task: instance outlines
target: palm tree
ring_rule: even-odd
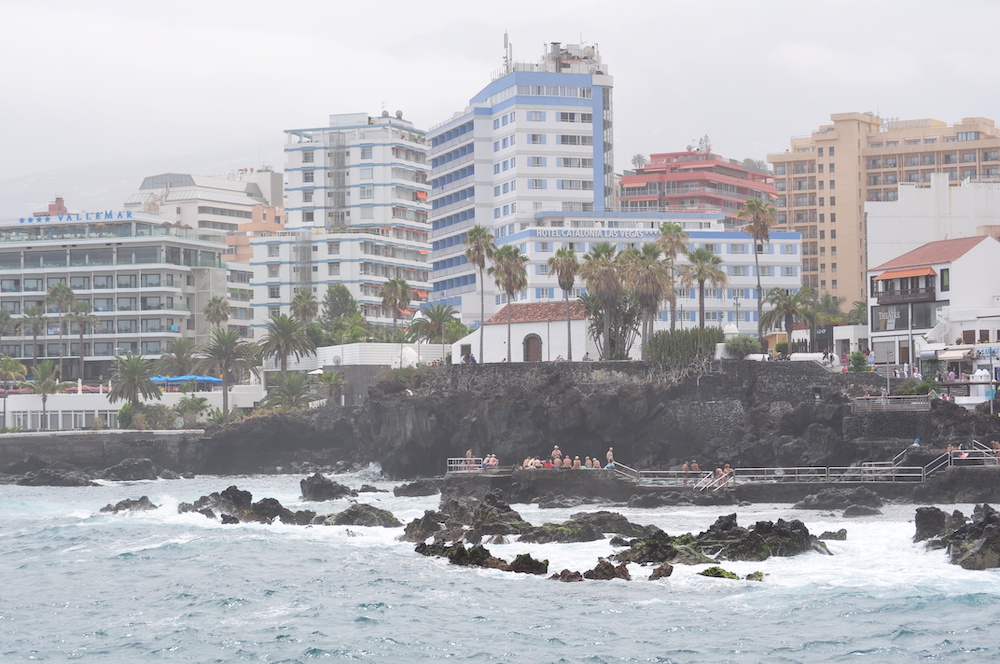
[[[646,156],[641,153],[637,153],[632,156],[631,161],[632,166],[637,169],[643,168],[647,162]]]
[[[273,407],[289,410],[305,408],[313,398],[311,376],[301,372],[292,372],[282,375],[277,384],[269,388],[268,394],[264,400],[264,406]]]
[[[409,332],[419,338],[424,338],[429,341],[436,337],[440,337],[442,348],[442,361],[444,360],[447,329],[448,323],[454,319],[457,311],[449,305],[438,304],[422,309],[422,317],[414,320],[410,327]]]
[[[572,362],[572,330],[569,295],[575,283],[576,274],[580,271],[580,265],[573,248],[569,247],[564,247],[557,250],[554,256],[548,259],[549,275],[555,274],[560,287],[563,291],[566,308],[567,326],[567,360]]]
[[[7,423],[6,410],[7,406],[6,399],[6,392],[9,388],[11,382],[17,383],[23,381],[27,375],[27,370],[23,363],[13,357],[5,355],[0,360],[0,380],[2,380],[5,392],[3,422],[1,430],[5,431],[7,427]]]
[[[381,289],[382,301],[381,300],[382,307],[390,309],[392,312],[394,334],[397,327],[397,320],[401,309],[407,309],[410,303],[411,295],[411,289],[406,280],[400,277],[395,277],[384,282]]]
[[[21,319],[22,331],[25,327],[31,331],[33,342],[33,367],[38,365],[38,335],[46,329],[47,321],[46,313],[43,307],[35,305],[25,308],[24,313],[24,317]]]
[[[586,283],[586,289],[596,297],[603,312],[603,338],[601,350],[602,359],[610,359],[616,349],[611,349],[610,334],[610,322],[612,309],[624,290],[616,256],[617,248],[607,241],[593,244],[590,252],[584,255],[584,261],[579,273]]]
[[[707,248],[699,247],[687,255],[689,263],[680,267],[680,275],[683,286],[689,287],[697,283],[699,294],[699,327],[704,329],[705,321],[705,283],[709,283],[714,289],[724,286],[728,280],[726,275],[720,266],[723,261],[720,257]]]
[[[853,324],[863,325],[867,324],[868,310],[867,302],[860,300],[854,302],[850,311],[847,313],[847,321]]]
[[[267,332],[261,342],[261,350],[264,355],[277,355],[280,363],[280,370],[282,374],[287,372],[288,355],[293,354],[298,361],[303,356],[315,353],[315,346],[296,319],[284,314],[278,314],[271,317],[266,326]]]
[[[4,309],[0,309],[0,343],[2,343],[2,337],[7,331],[11,329],[13,321],[12,320],[12,316],[10,312]]]
[[[513,304],[516,293],[527,287],[527,272],[526,268],[529,258],[521,253],[515,245],[505,245],[495,250],[492,259],[493,264],[487,272],[493,277],[496,284],[507,296],[507,361],[511,363],[511,324]]]
[[[761,318],[763,311],[763,304],[761,280],[759,265],[759,255],[763,250],[763,245],[769,242],[769,231],[775,220],[776,209],[771,203],[755,198],[747,199],[745,206],[739,211],[737,217],[749,220],[743,229],[750,235],[754,243],[753,249],[757,286],[758,338],[763,339],[763,327],[761,323]]]
[[[79,339],[79,366],[78,379],[84,379],[84,360],[85,356],[84,347],[84,336],[88,325],[92,327],[98,324],[99,318],[92,311],[92,307],[89,301],[79,301],[73,303],[68,314],[68,318],[71,326],[76,325],[78,329]]]
[[[150,380],[153,375],[153,362],[137,354],[129,353],[115,357],[115,363],[112,370],[112,388],[108,395],[109,402],[114,403],[121,400],[127,400],[134,410],[141,398],[154,398],[159,400],[161,395],[160,388]]]
[[[660,226],[660,235],[656,240],[656,245],[663,253],[665,258],[668,262],[668,274],[667,297],[670,307],[670,330],[675,329],[676,319],[676,306],[677,258],[681,255],[687,255],[689,235],[679,223],[669,222]]]
[[[185,394],[178,402],[174,409],[175,412],[182,417],[184,427],[187,428],[193,427],[196,423],[198,417],[208,408],[208,399],[191,394]]]
[[[827,292],[822,294],[816,304],[816,313],[822,322],[841,322],[844,318],[844,313],[841,308],[841,305],[845,299],[844,297],[839,297]]]
[[[188,375],[193,373],[196,361],[195,354],[196,350],[194,340],[190,338],[179,337],[172,340],[166,350],[155,363],[155,371],[162,375],[171,377]]]
[[[764,313],[761,320],[762,324],[762,329],[767,330],[778,326],[783,321],[786,334],[786,340],[791,348],[792,334],[795,320],[806,320],[813,312],[812,290],[808,287],[803,287],[793,294],[786,289],[772,288],[767,297],[767,302],[773,308]]]
[[[63,377],[63,357],[64,353],[63,342],[63,314],[72,304],[75,300],[75,294],[68,284],[64,280],[56,283],[48,289],[46,297],[46,303],[55,305],[58,316],[59,334],[59,376]]]
[[[642,359],[646,359],[647,346],[653,332],[653,320],[667,291],[669,281],[668,266],[660,257],[660,249],[654,244],[645,244],[638,250],[633,250],[626,254],[626,283],[632,291],[643,314],[642,345],[641,347]]]
[[[291,315],[300,321],[304,329],[308,328],[308,323],[317,316],[319,309],[319,302],[310,289],[298,289],[294,295],[290,307]]]
[[[337,404],[339,393],[345,383],[345,376],[341,373],[337,371],[324,371],[324,373],[318,376],[317,383],[328,390],[327,401],[327,405],[332,405]]]
[[[257,352],[254,346],[242,338],[238,330],[228,330],[215,328],[209,342],[198,349],[202,359],[198,359],[197,369],[209,375],[219,375],[223,382],[223,422],[228,422],[229,415],[228,395],[232,379],[245,373],[257,371]],[[296,324],[293,329],[301,330]]]
[[[479,270],[478,280],[481,299],[479,337],[479,359],[481,363],[484,358],[484,319],[485,301],[484,296],[485,282],[484,273],[487,259],[491,261],[496,250],[495,239],[488,229],[480,225],[476,225],[469,230],[466,235],[466,243],[468,247],[465,253],[467,260]]]
[[[209,324],[214,327],[218,327],[227,322],[230,315],[230,305],[226,298],[220,295],[217,295],[210,298],[204,307],[203,312]]]
[[[23,386],[31,389],[36,394],[41,395],[42,405],[42,413],[41,430],[47,430],[47,401],[48,395],[60,392],[70,387],[72,383],[58,380],[56,365],[50,360],[45,360],[32,369],[33,379],[22,382]]]

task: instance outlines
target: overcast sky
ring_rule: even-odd
[[[901,119],[936,118],[952,124],[967,116],[997,117],[999,59],[996,50],[1000,3],[993,0],[942,1],[769,1],[579,0],[505,0],[499,4],[452,0],[350,2],[343,0],[262,1],[0,0],[0,57],[3,61],[0,136],[0,218],[18,217],[43,207],[58,194],[75,210],[118,208],[146,175],[169,171],[211,174],[264,164],[282,168],[283,129],[322,126],[330,113],[400,111],[424,129],[463,109],[503,60],[503,32],[508,31],[516,61],[536,61],[548,41],[597,44],[614,84],[616,169],[628,168],[632,154],[681,150],[707,133],[715,152],[737,160],[786,150],[790,136],[807,135],[836,112],[867,111]]]

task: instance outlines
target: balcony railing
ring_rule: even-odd
[[[882,291],[877,293],[877,300],[880,305],[884,304],[914,302],[933,301],[936,299],[936,290],[934,286],[924,287]]]

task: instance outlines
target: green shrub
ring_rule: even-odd
[[[849,357],[849,371],[868,371],[870,368],[867,363],[867,358],[862,351],[853,351]]]
[[[704,329],[698,328],[687,330],[665,330],[654,333],[650,339],[647,351],[647,358],[649,362],[662,365],[685,366],[697,361],[714,358],[716,345],[725,341],[723,330],[719,328],[713,327]]]
[[[761,353],[761,348],[760,341],[756,338],[745,335],[741,335],[731,338],[725,342],[725,349],[728,355],[735,359],[741,360],[745,359],[748,355]]]
[[[782,355],[787,354],[789,345],[787,341],[783,341],[776,343],[775,348],[775,352]]]

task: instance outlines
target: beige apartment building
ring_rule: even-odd
[[[990,118],[965,118],[954,126],[935,119],[902,120],[879,117],[871,113],[843,113],[831,115],[832,124],[822,125],[808,136],[792,138],[790,150],[767,156],[773,167],[777,193],[775,230],[793,230],[802,233],[802,283],[820,292],[843,297],[845,311],[856,301],[867,299],[865,275],[867,267],[865,202],[897,200],[899,182],[929,183],[931,173],[945,173],[952,185],[967,181],[1000,181],[1000,132]]]

